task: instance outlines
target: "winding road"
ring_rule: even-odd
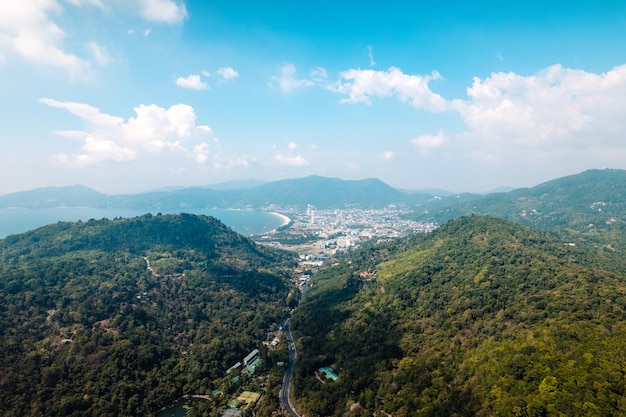
[[[283,383],[280,392],[280,403],[292,417],[301,417],[291,406],[289,397],[290,387],[294,369],[295,362],[297,355],[295,344],[293,343],[293,339],[289,325],[289,319],[287,319],[284,324],[284,328],[289,349],[289,360],[285,374],[283,379]]]

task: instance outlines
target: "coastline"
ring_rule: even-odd
[[[282,227],[288,225],[291,221],[291,219],[283,214],[277,212],[271,211],[273,212],[269,212],[269,213],[278,217],[283,221],[279,227]]]

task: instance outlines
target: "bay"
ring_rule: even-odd
[[[100,219],[105,218],[112,219],[118,217],[126,218],[140,216],[150,211],[118,208],[93,208],[69,207],[67,208],[39,208],[35,209],[17,208],[0,209],[0,239],[12,234],[17,234],[61,221],[87,221],[91,219]],[[197,214],[203,214],[217,218],[236,232],[247,236],[264,234],[282,226],[284,218],[270,212],[241,210],[185,209],[184,213]],[[171,211],[163,210],[159,213],[166,214],[178,213],[182,211]]]

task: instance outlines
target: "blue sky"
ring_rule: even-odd
[[[83,184],[108,194],[137,192],[169,186],[204,185],[239,179],[277,180],[314,174],[349,179],[376,177],[393,186],[412,189],[443,188],[453,191],[485,191],[501,186],[524,187],[591,168],[626,168],[626,3],[622,1],[427,2],[413,1],[330,2],[155,0],[1,0],[0,5],[0,177],[0,194],[45,186]]]

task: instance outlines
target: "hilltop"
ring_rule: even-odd
[[[319,209],[346,208],[383,208],[393,204],[412,208],[418,221],[442,224],[451,219],[470,214],[494,215],[529,226],[545,228],[568,228],[579,231],[603,229],[616,223],[623,224],[621,218],[626,212],[626,171],[614,169],[584,171],[578,174],[552,180],[533,187],[486,194],[452,194],[443,190],[426,189],[419,192],[398,190],[377,179],[347,180],[317,176],[269,182],[253,181],[232,182],[203,187],[177,188],[136,194],[108,196],[83,186],[49,187],[0,196],[0,208],[14,207],[37,208],[72,206],[103,208],[130,208],[150,211],[207,208],[264,208],[278,206],[302,210],[311,205]]]
[[[267,329],[288,314],[291,287],[287,273],[294,263],[293,254],[261,247],[232,231],[214,218],[182,214],[70,223],[62,222],[0,240],[0,408],[5,416],[68,416],[72,415],[125,416],[150,415],[167,403],[187,393],[205,393],[217,388],[227,393],[230,387],[218,385],[226,370],[264,340]]]
[[[347,180],[317,176],[263,183],[258,181],[234,182],[214,186],[182,188],[135,194],[106,196],[84,186],[64,187],[50,187],[0,196],[0,208],[12,207],[33,208],[68,206],[82,206],[104,208],[129,208],[147,210],[167,210],[191,208],[261,208],[275,205],[305,209],[309,204],[321,209],[353,207],[368,208],[380,208],[393,204],[412,204],[418,201],[425,201],[433,196],[422,194],[409,194],[399,191],[377,179]]]
[[[99,207],[106,204],[107,196],[92,189],[81,185],[72,185],[74,186],[56,187],[49,187],[39,188],[27,191],[21,191],[0,196],[0,207],[4,208],[11,207],[36,208],[63,207],[81,207],[86,206]]]
[[[473,216],[455,219],[431,233],[379,247],[363,248],[346,262],[320,272],[291,320],[301,359],[295,375],[295,395],[305,414],[313,416],[369,415],[380,412],[393,415],[460,416],[620,415],[626,411],[622,398],[626,388],[622,371],[626,365],[623,353],[626,346],[621,336],[626,329],[626,286],[624,259],[585,242],[570,245],[547,233],[535,231],[501,219]],[[339,380],[320,382],[315,370],[330,366],[338,373]]]
[[[442,224],[448,220],[469,214],[495,215],[530,227],[570,229],[582,232],[593,230],[603,230],[624,225],[624,216],[626,212],[626,171],[614,169],[588,170],[578,174],[552,180],[530,188],[523,188],[504,193],[495,193],[487,195],[464,194],[445,197],[422,205],[416,217],[419,221],[435,221]]]

